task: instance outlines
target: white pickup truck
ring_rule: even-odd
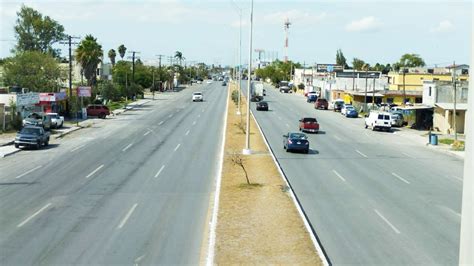
[[[51,127],[56,128],[61,128],[63,126],[64,122],[64,117],[59,115],[58,113],[47,113],[46,115],[50,117],[51,117]]]

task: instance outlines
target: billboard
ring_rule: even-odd
[[[342,66],[335,64],[317,64],[316,67],[316,71],[319,72],[336,72],[343,71],[343,66]]]
[[[17,98],[16,103],[17,106],[25,106],[38,104],[40,101],[40,95],[37,93],[26,93],[22,94],[17,94]]]
[[[77,95],[80,97],[91,97],[91,87],[87,86],[81,86],[77,88]]]

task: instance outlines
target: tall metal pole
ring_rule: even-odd
[[[244,151],[243,149],[243,154],[247,155],[251,154],[250,145],[250,93],[251,79],[252,57],[252,41],[253,33],[252,35],[253,29],[253,0],[251,2],[250,20],[249,45],[249,57],[248,72],[247,93],[247,103],[246,124],[246,145]]]
[[[242,46],[242,11],[239,7],[239,69],[238,88],[238,92],[239,90],[238,97],[238,106],[237,115],[241,115],[241,96],[242,90],[241,92],[242,73],[242,61],[241,63],[242,58],[241,54]]]
[[[402,106],[405,107],[406,103],[406,95],[405,80],[405,75],[407,71],[407,69],[405,68],[403,68],[403,95]]]
[[[452,74],[453,90],[454,88],[453,97],[453,127],[455,140],[459,139],[458,138],[457,134],[456,119],[456,108],[457,98],[456,79],[456,75],[455,73],[456,69],[456,65],[454,61],[453,63]]]
[[[365,88],[364,105],[364,112],[367,113],[367,95],[368,79],[368,66],[366,66],[365,84]]]
[[[70,107],[72,104],[70,100],[72,96],[72,40],[71,42],[72,36],[70,35],[68,36],[69,54],[69,96],[68,100],[69,104],[67,106],[67,110],[68,114],[70,114]]]
[[[373,86],[372,101],[372,109],[375,105],[375,73],[372,75],[374,75],[373,78]]]
[[[473,153],[474,147],[473,137],[474,127],[472,110],[474,110],[474,83],[474,75],[471,74],[469,78],[470,79],[469,86],[468,103],[467,111],[465,119],[466,121],[466,127],[465,131],[466,135],[465,144],[464,172],[463,183],[462,206],[461,215],[460,245],[459,252],[459,265],[474,265],[474,219],[473,215],[474,211],[474,175],[473,171],[474,165],[473,161],[474,161]],[[471,34],[471,66],[474,66],[474,39],[474,35]],[[474,27],[474,20],[472,20],[472,27]],[[474,12],[474,6],[472,6],[472,12]]]

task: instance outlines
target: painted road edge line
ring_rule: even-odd
[[[104,165],[103,164],[98,167],[96,169],[86,176],[86,178],[88,178],[95,174],[95,173],[101,169]]]
[[[20,175],[15,177],[17,179],[22,177],[42,167],[41,165],[40,165],[36,167],[27,171]]]
[[[157,178],[163,170],[165,167],[165,165],[162,165],[161,167],[155,175],[154,177]]]
[[[400,180],[408,184],[409,184],[411,183],[397,174],[392,172],[391,174]]]
[[[223,125],[222,134],[221,148],[217,165],[217,173],[215,183],[215,187],[214,202],[212,208],[212,214],[210,223],[209,234],[209,241],[207,253],[206,264],[208,266],[213,266],[214,264],[215,249],[216,239],[216,231],[218,216],[219,201],[221,185],[224,159],[224,154],[226,138],[227,122],[228,111],[229,103],[229,88],[226,94],[226,105],[224,115],[224,121]]]
[[[122,220],[120,224],[118,225],[117,229],[121,229],[125,224],[133,213],[135,209],[138,205],[138,203],[135,203],[131,208],[126,215]]]
[[[292,199],[296,207],[299,214],[302,219],[306,229],[310,235],[312,241],[324,266],[328,266],[331,265],[330,261],[315,231],[309,221],[298,199],[295,194],[291,185],[279,163],[275,156],[273,151],[270,146],[265,135],[262,130],[257,120],[253,114],[252,109],[250,111],[260,133],[263,137],[265,144],[270,152],[272,158],[277,167],[281,177],[289,188],[289,192]]]
[[[332,170],[333,173],[343,181],[346,182],[346,179],[339,174],[336,170]]]
[[[32,215],[30,216],[22,222],[21,223],[17,225],[17,227],[21,227],[35,217],[50,206],[53,204],[51,203],[49,203],[47,204]]]
[[[391,230],[393,230],[398,234],[400,234],[400,231],[386,218],[376,209],[374,209],[374,210],[379,217],[393,229]]]
[[[362,156],[366,158],[368,157],[368,156],[358,150],[354,150]]]

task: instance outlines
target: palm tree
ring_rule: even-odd
[[[96,72],[98,64],[102,61],[103,56],[103,52],[102,47],[92,35],[86,35],[84,39],[80,42],[76,51],[76,59],[81,65],[84,71],[84,75],[87,80],[87,85],[91,86],[96,84]]]
[[[179,62],[180,67],[182,63],[182,61],[184,58],[182,52],[178,51],[177,52],[176,50],[174,58],[175,57]]]
[[[114,49],[110,49],[108,53],[108,56],[110,60],[113,67],[115,66],[116,51]]]
[[[118,47],[118,51],[121,58],[123,61],[123,58],[125,55],[127,48],[122,44]]]

